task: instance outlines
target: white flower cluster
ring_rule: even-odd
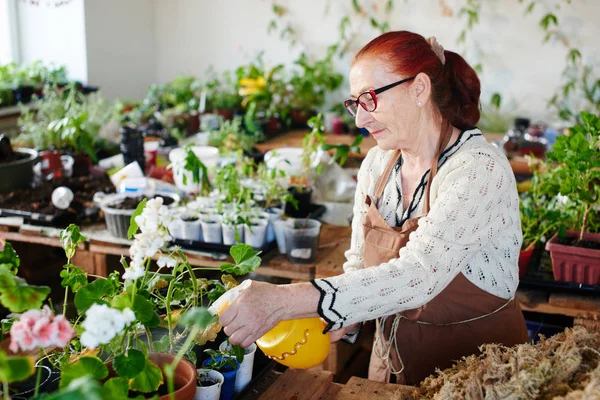
[[[93,304],[86,312],[86,318],[82,325],[85,330],[81,336],[81,345],[93,349],[97,348],[101,344],[107,344],[127,326],[129,326],[135,319],[135,314],[131,309],[126,308],[122,311],[111,308],[106,305]]]
[[[139,227],[141,232],[134,236],[134,241],[129,251],[131,259],[131,263],[123,275],[123,279],[130,280],[134,280],[143,276],[145,270],[143,265],[146,258],[153,257],[166,243],[172,239],[169,233],[169,227],[175,223],[175,219],[167,207],[163,205],[163,197],[157,197],[148,201],[141,214],[136,217],[135,220]],[[169,267],[174,266],[172,262],[161,262]]]

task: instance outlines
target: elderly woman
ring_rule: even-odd
[[[460,55],[443,49],[434,38],[426,39],[415,33],[401,31],[386,33],[370,42],[355,55],[350,73],[351,98],[344,103],[359,127],[367,129],[379,144],[369,151],[360,168],[355,199],[351,244],[342,275],[303,284],[273,285],[254,281],[219,318],[232,343],[248,346],[282,320],[319,316],[325,320],[334,340],[354,338],[361,322],[375,319],[377,323],[376,341],[369,368],[369,379],[390,381],[390,371],[399,383],[416,384],[439,368],[450,367],[453,361],[477,352],[483,343],[500,343],[508,346],[527,341],[526,325],[515,295],[518,283],[518,255],[522,239],[519,214],[519,201],[513,172],[504,155],[487,142],[475,125],[479,120],[480,82],[475,72]]]

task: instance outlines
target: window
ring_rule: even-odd
[[[16,29],[16,4],[15,0],[0,0],[0,64],[5,64],[14,61],[19,62]]]

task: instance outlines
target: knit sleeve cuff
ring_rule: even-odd
[[[326,279],[312,279],[311,282],[316,289],[319,290],[320,296],[317,313],[327,322],[327,326],[322,333],[326,333],[331,330],[337,330],[343,327],[345,319],[335,308],[336,294],[338,290]]]

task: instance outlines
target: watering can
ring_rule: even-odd
[[[299,319],[282,321],[255,342],[267,357],[279,363],[292,368],[305,369],[313,367],[322,363],[329,353],[330,341],[329,333],[322,334],[326,324],[319,318],[305,318]],[[218,314],[224,311],[235,298],[250,284],[251,280],[246,280],[241,285],[223,294],[209,309],[209,313]]]

